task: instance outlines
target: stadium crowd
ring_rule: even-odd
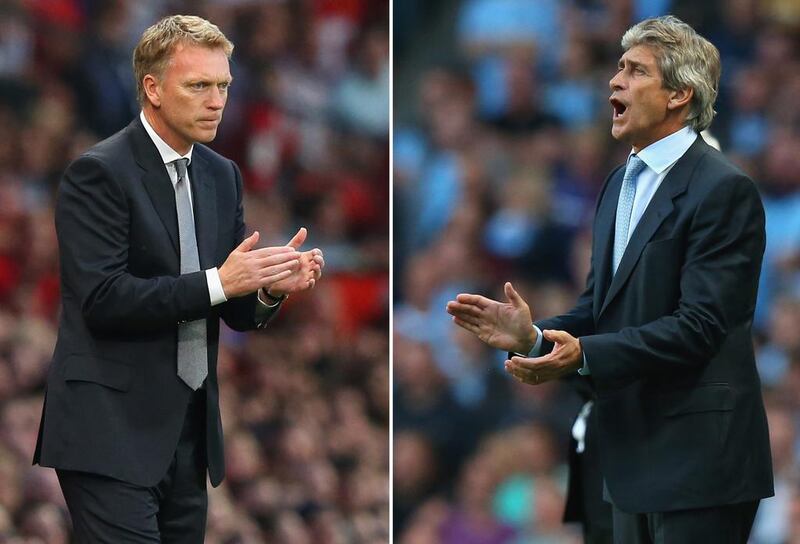
[[[580,542],[580,527],[560,523],[565,501],[567,448],[572,423],[582,403],[570,387],[556,382],[534,387],[511,380],[501,369],[505,354],[490,349],[451,322],[444,305],[459,292],[473,292],[503,301],[502,283],[511,280],[539,318],[569,310],[586,279],[594,201],[608,171],[625,160],[630,149],[610,138],[609,82],[621,53],[620,39],[625,29],[645,17],[674,13],[711,40],[721,51],[723,75],[711,131],[725,153],[757,182],[767,214],[767,247],[762,270],[754,339],[770,427],[776,497],[762,501],[752,534],[752,544],[786,544],[800,541],[800,150],[800,3],[780,0],[691,1],[677,0],[463,0],[431,5],[421,2],[395,3],[395,86],[417,91],[395,94],[394,157],[394,535],[399,544],[547,544]]]
[[[211,147],[239,163],[246,184],[245,211],[248,228],[262,232],[262,244],[283,245],[301,225],[309,228],[308,245],[323,248],[326,260],[325,276],[313,291],[288,300],[279,317],[263,332],[244,334],[224,330],[220,348],[221,400],[226,437],[227,476],[222,487],[211,490],[207,537],[209,544],[304,543],[383,543],[389,538],[389,352],[388,321],[389,83],[388,2],[377,0],[182,1],[164,0],[3,0],[0,4],[0,240],[0,544],[67,544],[70,540],[69,520],[54,471],[31,465],[46,376],[59,315],[58,255],[53,222],[54,199],[60,175],[69,162],[96,142],[124,127],[138,114],[131,63],[132,50],[145,28],[169,13],[197,13],[218,25],[236,45],[231,65],[235,81],[219,135]]]

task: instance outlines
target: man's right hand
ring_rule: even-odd
[[[506,282],[503,288],[509,303],[502,303],[479,295],[469,294],[458,294],[455,301],[447,302],[447,312],[453,316],[453,321],[459,326],[474,334],[481,340],[492,347],[506,351],[528,354],[537,341],[537,333],[532,324],[531,312],[528,305],[514,289],[510,282]]]
[[[300,263],[300,253],[294,248],[290,246],[281,246],[253,249],[259,238],[259,233],[256,231],[231,252],[222,266],[218,270],[220,279],[226,298],[230,299],[252,293],[261,288],[267,289],[277,282],[290,276]]]

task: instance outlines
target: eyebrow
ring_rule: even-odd
[[[640,62],[629,59],[620,59],[618,63],[618,67],[620,67],[624,66],[625,62],[629,64],[634,68],[642,68],[646,70],[649,68],[644,64]]]
[[[225,82],[230,83],[234,80],[233,76],[225,77],[221,79],[217,79],[212,76],[205,74],[191,74],[187,79],[187,81],[198,82],[212,82],[216,83]]]

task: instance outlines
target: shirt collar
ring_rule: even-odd
[[[681,129],[651,144],[637,153],[637,156],[652,170],[660,174],[667,168],[673,164],[691,147],[698,135],[692,128],[686,126]]]
[[[156,132],[150,124],[142,111],[140,114],[140,118],[146,131],[155,145],[165,165],[168,164],[176,160],[184,158],[188,159],[191,164],[193,145],[189,147],[189,151],[185,155],[181,155],[168,145]]]

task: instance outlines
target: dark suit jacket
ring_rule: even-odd
[[[34,461],[44,466],[102,474],[143,486],[154,486],[166,473],[178,443],[191,390],[177,377],[177,327],[180,322],[206,318],[208,333],[207,419],[206,423],[208,469],[212,484],[217,486],[224,476],[223,440],[219,410],[216,368],[220,317],[235,330],[256,328],[256,295],[232,299],[218,306],[211,307],[205,271],[180,275],[178,231],[174,189],[158,151],[137,117],[128,127],[90,149],[69,166],[59,186],[55,216],[60,254],[62,309],[58,338],[47,382],[45,402]],[[220,265],[244,237],[241,176],[235,163],[196,143],[189,168],[201,270]]]
[[[579,338],[590,369],[596,393],[596,444],[600,465],[612,501],[623,511],[636,513],[698,508],[756,500],[773,494],[772,473],[767,424],[753,352],[751,326],[765,241],[763,206],[753,182],[699,137],[667,174],[633,233],[616,274],[612,278],[611,265],[616,207],[624,171],[620,166],[608,178],[599,198],[594,226],[592,261],[586,289],[570,313],[536,323],[542,329],[564,329]],[[545,342],[544,351],[552,350],[552,344]]]
[[[605,531],[610,534],[612,527],[612,512],[610,504],[603,500],[603,479],[598,454],[598,436],[597,411],[593,406],[586,421],[584,440],[584,448],[582,453],[577,452],[577,441],[571,437],[569,442],[568,457],[569,468],[567,494],[563,518],[563,522],[582,522],[589,531]],[[577,375],[567,377],[564,381],[574,388],[584,402],[596,398],[591,379]]]

